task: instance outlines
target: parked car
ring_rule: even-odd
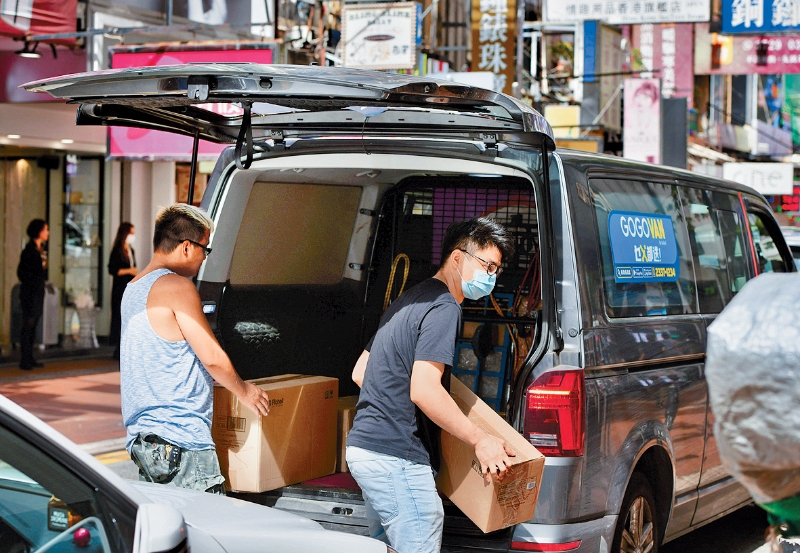
[[[378,540],[328,531],[309,519],[235,499],[175,487],[139,482],[124,481],[65,437],[27,411],[0,394],[0,549],[5,553],[122,553],[195,552],[219,553],[309,551],[348,553],[352,552],[387,553],[387,546]]]
[[[695,173],[594,154],[556,150],[551,128],[538,112],[509,96],[434,79],[324,67],[213,64],[114,70],[49,79],[25,87],[79,103],[77,124],[123,125],[159,129],[236,145],[221,155],[202,202],[216,224],[210,255],[196,280],[210,323],[239,371],[246,378],[298,373],[338,377],[341,395],[357,394],[350,371],[388,304],[403,290],[432,275],[439,263],[442,237],[449,223],[478,215],[492,216],[515,233],[517,253],[505,263],[492,299],[464,302],[464,321],[452,370],[547,457],[534,519],[485,535],[447,502],[443,551],[657,551],[658,546],[749,503],[749,495],[721,467],[713,434],[703,367],[706,327],[747,280],[764,271],[795,271],[791,255],[765,199],[750,188]],[[357,486],[339,474],[334,480],[302,483],[248,498],[307,516],[331,528],[364,534],[364,506]],[[244,114],[224,117],[203,106],[215,102],[239,103]]]
[[[790,249],[796,265],[799,270],[800,268],[800,227],[785,227],[785,226],[780,229]]]

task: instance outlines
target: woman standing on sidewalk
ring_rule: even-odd
[[[20,300],[22,311],[22,322],[20,338],[21,350],[20,369],[27,370],[43,366],[33,358],[33,346],[38,322],[43,312],[47,262],[47,253],[43,245],[49,238],[49,228],[47,222],[42,219],[34,219],[29,223],[26,232],[30,240],[22,252],[17,270],[17,274],[21,283],[20,290]]]
[[[135,253],[132,246],[135,240],[134,227],[130,222],[123,222],[118,230],[109,259],[108,269],[113,278],[111,300],[111,323],[109,340],[111,345],[115,346],[114,357],[119,360],[119,350],[121,330],[121,314],[120,307],[126,286],[139,272],[136,266]]]

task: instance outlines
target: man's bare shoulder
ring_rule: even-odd
[[[172,301],[186,301],[187,299],[199,297],[197,290],[193,282],[188,278],[172,273],[174,274],[167,274],[157,279],[152,288],[150,293],[157,295],[160,300],[166,300],[168,304]]]

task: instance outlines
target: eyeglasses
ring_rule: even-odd
[[[476,259],[486,266],[486,270],[489,275],[493,275],[498,276],[503,273],[503,269],[493,262],[489,262],[475,255],[464,249],[461,249],[461,251]]]
[[[181,241],[187,241],[201,248],[204,252],[204,254],[206,258],[211,254],[212,250],[212,249],[197,242],[189,239],[184,239]]]

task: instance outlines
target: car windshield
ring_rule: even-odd
[[[25,440],[5,428],[0,427],[0,547],[4,552],[23,553],[44,553],[48,552],[67,553],[111,553],[118,550],[109,536],[101,515],[94,490],[62,465]]]

